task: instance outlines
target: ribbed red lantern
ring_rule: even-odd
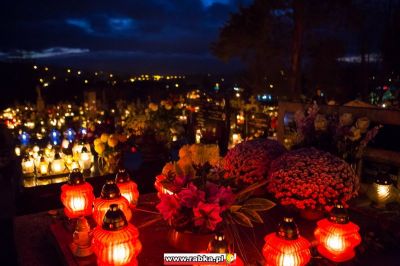
[[[346,211],[342,205],[337,205],[331,213],[329,219],[324,219],[317,222],[317,228],[314,233],[316,238],[319,243],[317,247],[319,253],[330,260],[337,262],[343,262],[352,259],[355,255],[354,248],[361,243],[361,237],[359,233],[359,227],[355,224],[349,221],[349,218]]]
[[[138,238],[139,233],[136,227],[128,223],[124,215],[123,211],[120,210],[117,204],[112,204],[104,217],[102,224],[97,226],[93,231],[93,243],[92,248],[97,257],[97,264],[100,266],[111,266],[130,265],[134,266],[138,265],[136,257],[141,252],[142,246]]]
[[[292,218],[285,217],[283,221],[279,225],[277,233],[272,233],[268,235],[264,238],[265,244],[262,251],[265,259],[266,260],[264,266],[301,266],[305,265],[310,261],[311,255],[309,248],[311,247],[309,241],[299,235],[299,231],[297,227]]]
[[[101,226],[104,216],[108,210],[111,204],[117,204],[120,210],[122,210],[125,216],[128,221],[130,220],[132,215],[131,211],[129,207],[129,202],[123,197],[121,195],[120,191],[118,187],[115,183],[114,180],[110,179],[103,185],[100,198],[96,198],[94,201],[93,217],[97,224]]]
[[[115,181],[123,197],[127,199],[129,203],[132,208],[136,207],[138,200],[139,196],[139,192],[137,188],[137,184],[131,180],[128,172],[124,169],[120,169],[117,174],[116,177]]]
[[[82,174],[78,169],[74,169],[69,176],[69,182],[61,186],[61,200],[64,206],[64,211],[67,217],[71,218],[76,218],[84,216],[92,215],[92,207],[94,199],[93,188],[89,183],[85,182]]]

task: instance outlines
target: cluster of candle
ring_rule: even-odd
[[[361,238],[359,232],[359,227],[355,224],[349,221],[349,217],[342,205],[337,205],[331,213],[329,219],[323,219],[317,222],[317,227],[314,234],[318,243],[317,249],[320,254],[326,258],[335,262],[343,262],[352,259],[355,255],[354,248],[361,243]],[[264,266],[302,266],[307,264],[311,260],[310,242],[300,235],[297,227],[292,218],[284,218],[283,222],[279,224],[278,232],[269,234],[265,238],[265,244],[263,248],[263,254],[266,261]]]
[[[93,231],[92,249],[97,256],[98,261],[98,265],[137,265],[136,257],[140,252],[142,247],[138,237],[139,233],[136,227],[129,223],[132,215],[131,208],[135,208],[139,195],[136,184],[130,178],[129,174],[124,170],[120,170],[116,176],[115,180],[108,180],[102,189],[100,197],[95,199],[91,185],[83,180],[83,176],[77,168],[71,173],[69,183],[62,186],[61,200],[65,207],[64,211],[67,216],[72,219],[79,218],[82,222],[83,217],[92,215],[97,224]],[[90,241],[88,232],[85,239],[76,240],[73,251],[76,256],[86,256],[91,253],[81,251],[90,249]]]
[[[73,169],[90,170],[93,165],[94,157],[91,152],[90,145],[86,143],[78,142],[72,146],[72,153],[64,152],[56,146],[49,144],[43,149],[36,145],[31,148],[25,148],[25,155],[21,163],[23,174],[27,176],[35,175],[37,176],[56,175],[66,173],[72,171]],[[71,145],[67,140],[67,145]]]

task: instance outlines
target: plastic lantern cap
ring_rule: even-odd
[[[139,233],[136,227],[128,223],[123,211],[119,209],[118,204],[111,204],[104,217],[102,224],[97,226],[93,231],[93,250],[97,257],[97,264],[101,266],[106,266],[116,265],[120,266],[125,265],[135,266],[138,265],[136,257],[141,252],[142,246],[138,238]]]
[[[374,181],[374,183],[381,185],[391,185],[393,184],[393,180],[391,178],[389,174],[381,172],[379,175],[377,175]]]
[[[129,203],[132,208],[136,207],[137,202],[139,197],[139,192],[137,188],[137,184],[130,179],[130,176],[128,172],[124,169],[119,169],[118,173],[116,175],[115,181],[123,197],[127,199]]]
[[[61,189],[62,191],[61,196],[61,200],[65,208],[64,209],[65,214],[70,218],[77,218],[83,216],[87,216],[92,214],[92,207],[94,200],[93,188],[89,183],[85,182],[82,175],[78,169],[74,169],[69,176],[69,180],[67,184],[62,185]]]
[[[225,235],[221,232],[217,232],[214,236],[214,238],[210,241],[208,245],[207,252],[212,253],[230,253],[229,243],[225,240]]]
[[[129,224],[128,223],[124,214],[119,208],[117,204],[111,204],[109,209],[106,213],[103,219],[102,227],[104,230],[113,231],[117,231],[127,226]]]
[[[264,266],[304,266],[310,261],[311,257],[309,241],[300,236],[297,225],[294,223],[293,218],[285,217],[281,223],[279,224],[277,232],[269,234],[265,237],[265,244],[262,251],[266,261]]]
[[[130,177],[129,173],[125,169],[121,168],[123,169],[119,169],[117,174],[116,175],[115,182],[118,183],[125,183],[130,181],[131,180]]]
[[[358,232],[359,228],[357,225],[349,221],[349,217],[343,205],[337,204],[331,213],[329,219],[323,219],[317,222],[317,228],[314,233],[316,238],[319,243],[317,249],[320,254],[330,260],[337,262],[343,262],[352,259],[355,255],[354,248],[361,243],[361,238]]]
[[[114,180],[110,179],[107,179],[105,184],[103,186],[101,192],[101,196],[99,196],[103,199],[113,199],[121,197],[121,194],[119,189]]]
[[[117,204],[119,208],[124,214],[128,221],[132,218],[132,213],[129,207],[129,203],[127,199],[122,196],[120,191],[113,179],[108,179],[104,185],[103,185],[100,197],[94,200],[94,206],[93,217],[98,225],[102,224],[103,219],[111,204]]]

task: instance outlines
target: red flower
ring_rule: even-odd
[[[216,229],[217,224],[221,222],[223,220],[222,219],[219,214],[220,214],[220,209],[219,205],[215,204],[208,204],[201,202],[199,202],[198,206],[195,208],[193,210],[195,221],[195,226],[198,226],[212,231]]]
[[[357,194],[359,180],[357,176],[349,165],[342,160],[328,153],[311,148],[306,148],[289,152],[280,157],[272,163],[267,188],[270,193],[275,194],[275,198],[279,200],[282,205],[293,205],[299,208],[312,208],[331,207],[338,201],[343,202],[347,201]]]
[[[266,139],[255,139],[257,140],[245,141],[237,145],[233,148],[229,150],[223,161],[223,167],[225,171],[225,178],[231,178],[235,180],[236,184],[240,187],[247,187],[247,186],[265,179],[269,170],[271,162],[286,152],[286,150],[279,142]]]
[[[221,211],[223,211],[227,209],[233,204],[235,200],[234,195],[230,187],[226,187],[220,186],[222,187],[217,188],[216,193],[210,195],[210,197],[208,199],[209,202],[219,204]]]
[[[200,201],[204,202],[205,200],[205,192],[200,190],[192,183],[190,183],[187,188],[182,189],[179,193],[178,195],[181,200],[181,205],[186,207],[191,208],[197,205]]]
[[[162,215],[165,220],[168,220],[178,213],[180,206],[178,201],[174,195],[162,194],[161,196],[161,200],[159,204],[156,207]]]
[[[173,181],[174,185],[178,187],[180,187],[184,186],[187,181],[187,177],[183,176],[176,176],[174,180]]]

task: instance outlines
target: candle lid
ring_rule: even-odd
[[[104,230],[111,231],[117,231],[127,226],[129,224],[128,223],[124,214],[119,208],[117,204],[111,204],[103,219],[102,227]]]
[[[229,248],[229,244],[225,239],[225,235],[221,232],[216,232],[215,236],[214,234],[214,239],[211,240],[208,245],[207,251],[211,253],[229,253],[230,249]]]
[[[82,174],[79,169],[75,168],[76,169],[73,169],[69,176],[69,179],[68,184],[71,185],[80,185],[84,183],[84,179]]]
[[[380,173],[376,176],[376,177],[374,181],[374,183],[381,185],[392,185],[393,183],[393,181],[388,173],[384,173],[382,172]]]
[[[348,214],[346,210],[342,204],[336,204],[335,206],[330,213],[329,220],[330,221],[334,223],[341,224],[345,224],[349,222],[349,218]]]
[[[117,174],[116,175],[115,182],[118,183],[124,183],[130,181],[130,176],[128,172],[127,173],[126,169],[119,169]]]
[[[112,199],[121,197],[121,195],[120,191],[118,187],[113,179],[107,179],[105,184],[103,185],[101,193],[101,198],[104,199]]]
[[[279,223],[277,232],[277,236],[286,240],[294,240],[298,238],[299,236],[299,231],[297,225],[294,221],[292,217],[284,217],[283,221]]]

